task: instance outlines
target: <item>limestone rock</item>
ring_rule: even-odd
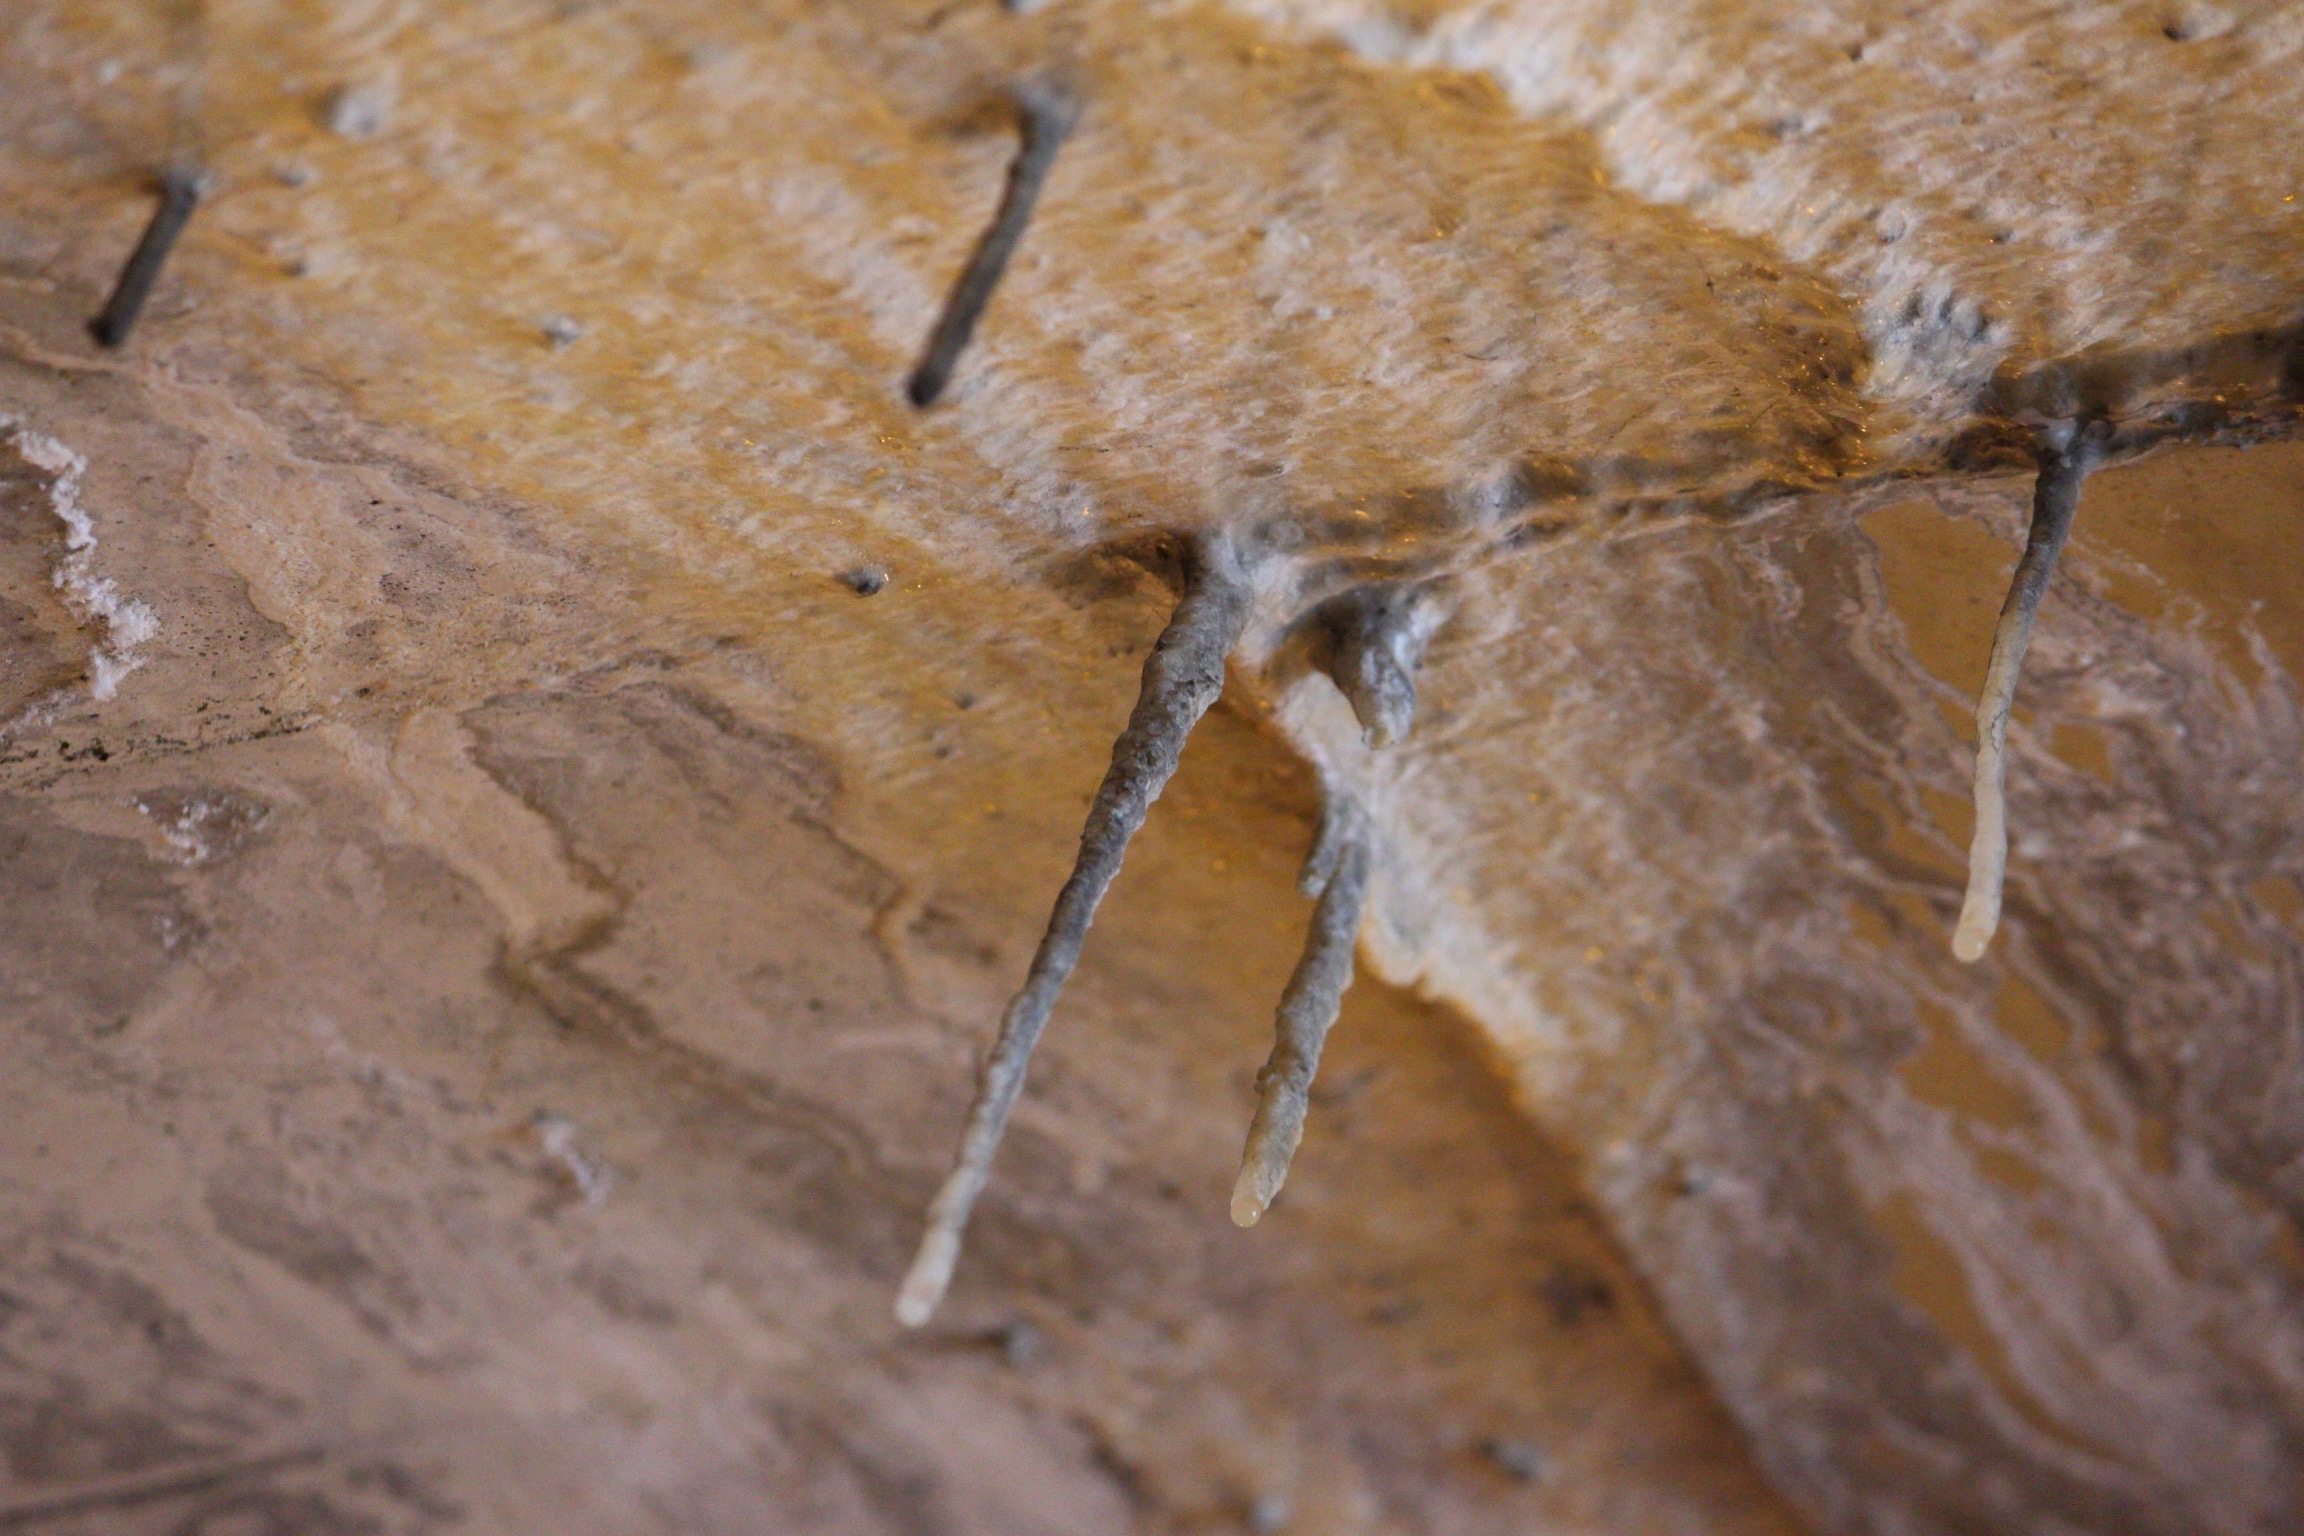
[[[1538,0],[760,4],[209,7],[201,136],[218,177],[129,349],[99,357],[81,333],[135,231],[177,33],[144,5],[28,0],[0,59],[0,637],[4,637],[0,1516],[74,1530],[1057,1530],[2287,1531],[2304,1467],[2304,1083],[2304,644],[2297,25],[2288,8]],[[1221,524],[1268,557],[1234,675],[1121,877],[1036,1070],[938,1332],[902,1341],[885,1313],[992,1019],[1022,970],[1191,533]],[[2089,488],[2017,702],[2009,918],[1984,968],[1952,963],[1971,702],[2024,508],[2027,433],[2078,409],[2112,413],[2123,447]],[[1309,908],[1288,890],[1323,781],[1368,809],[1374,859],[1364,976],[1338,1024],[1288,1190],[1252,1235],[1223,1219],[1256,1064]],[[924,413],[902,391],[1015,153],[1012,87],[1052,77],[1083,106],[949,391]],[[1409,589],[1432,606],[1411,731],[1382,747],[1322,666],[1336,605]],[[134,644],[65,585],[60,452],[89,526],[81,577],[150,615]],[[394,81],[390,119],[346,138],[311,110],[343,80]]]

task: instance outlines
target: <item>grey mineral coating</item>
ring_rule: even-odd
[[[1334,650],[1327,671],[1349,702],[1373,746],[1389,745],[1405,736],[1413,721],[1416,703],[1416,675],[1425,651],[1446,616],[1440,603],[1430,591],[1413,583],[1377,583],[1355,589],[1327,605],[1324,614]]]
[[[1999,923],[2008,846],[2005,790],[2007,725],[2038,611],[2078,511],[2082,485],[2103,454],[2112,431],[2106,422],[2063,423],[2043,435],[2027,538],[1995,628],[1986,678],[1977,706],[1978,743],[1974,784],[1975,830],[1970,848],[1968,882],[1952,942],[1955,956],[1969,963],[1981,959]]]
[[[205,177],[195,166],[173,166],[163,180],[159,202],[127,261],[102,311],[89,323],[92,336],[101,345],[108,348],[125,345],[174,246],[197,207],[205,189]]]
[[[1331,795],[1324,811],[1319,837],[1306,862],[1302,883],[1306,893],[1317,897],[1300,958],[1277,1009],[1273,1050],[1256,1077],[1257,1103],[1230,1203],[1231,1219],[1242,1228],[1256,1225],[1282,1188],[1303,1133],[1322,1050],[1353,980],[1354,961],[1372,861],[1367,823],[1359,810]]]
[[[972,252],[943,309],[920,362],[907,384],[907,396],[916,407],[928,407],[941,396],[1024,232],[1054,159],[1077,119],[1079,105],[1069,92],[1052,80],[1042,79],[1026,83],[1014,93],[1021,137],[995,216]]]
[[[967,1220],[985,1182],[1037,1042],[1081,952],[1097,911],[1145,817],[1175,771],[1191,732],[1223,691],[1227,662],[1248,620],[1252,596],[1248,575],[1230,538],[1218,534],[1199,541],[1193,552],[1185,593],[1144,664],[1139,694],[1126,728],[1114,742],[1110,765],[1090,807],[1073,870],[1061,888],[1024,983],[1006,1010],[971,1108],[956,1165],[930,1206],[919,1250],[896,1298],[896,1316],[909,1327],[925,1325],[949,1286]]]

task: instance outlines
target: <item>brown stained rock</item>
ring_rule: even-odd
[[[785,667],[907,643],[917,612],[855,630],[868,605],[796,567],[781,641],[730,640],[709,612],[667,619],[543,539],[537,509],[445,494],[319,399],[282,434],[205,386],[40,365],[0,363],[7,402],[92,453],[86,491],[107,574],[161,613],[164,643],[101,710],[80,694],[8,740],[0,991],[0,1519],[85,1536],[217,1531],[1190,1531],[1284,1508],[1295,1529],[1516,1531],[1541,1523],[1779,1536],[1792,1528],[1580,1196],[1570,1160],[1528,1128],[1469,1028],[1400,994],[1366,985],[1348,1002],[1303,1163],[1262,1247],[1244,1246],[1223,1211],[1269,1008],[1302,935],[1292,869],[1310,833],[1312,786],[1273,738],[1221,709],[1206,723],[1108,903],[975,1229],[958,1294],[933,1329],[900,1336],[887,1311],[964,1101],[968,1063],[1034,932],[1077,805],[1036,786],[1093,778],[1105,747],[1093,708],[1043,730],[1027,677],[971,655],[918,719],[855,702],[953,803],[916,805],[804,706]],[[1168,595],[1148,578],[1106,596],[1087,697],[1127,679]],[[1618,1306],[1565,1321],[1542,1283],[1563,1270],[1602,1276]],[[1496,1436],[1545,1447],[1545,1480],[1500,1479],[1478,1449]],[[9,323],[64,326],[69,307],[29,304]]]
[[[2101,1529],[2280,1531],[2293,1515],[2299,1307],[2296,1051],[2304,1050],[2304,869],[2294,766],[2303,743],[2294,595],[2241,605],[2218,593],[2227,569],[2280,563],[2304,514],[2304,455],[2292,444],[2139,461],[2093,479],[2038,630],[2011,739],[2014,843],[2007,915],[1992,955],[1971,973],[1948,953],[1968,838],[1969,712],[2031,493],[2025,477],[1814,507],[1739,528],[1689,527],[1603,550],[1547,550],[1492,568],[1428,658],[1419,731],[1391,753],[1358,755],[1358,722],[1318,683],[1282,701],[1292,732],[1345,769],[1393,840],[1367,933],[1377,971],[1445,994],[1493,1028],[1541,1116],[1591,1153],[1596,1193],[1782,1485],[1835,1526],[2022,1529],[2038,1511]],[[2171,528],[2216,527],[2191,553]]]
[[[656,522],[646,486],[597,472],[621,423],[682,421],[649,441],[649,462],[697,489],[679,517],[773,550],[873,472],[892,542],[970,566],[1136,530],[1277,517],[1330,538],[1484,541],[1550,484],[1523,461],[1568,462],[1608,489],[1725,494],[1757,478],[1805,481],[1860,452],[1854,323],[1823,287],[1776,271],[1764,249],[1597,184],[1580,141],[1518,118],[1495,91],[1360,68],[1328,52],[1290,48],[1215,8],[1058,7],[1032,17],[892,3],[879,7],[601,9],[507,28],[495,5],[440,8],[385,41],[229,12],[212,23],[210,100],[218,166],[245,190],[207,210],[221,241],[340,253],[320,284],[249,270],[211,329],[314,364],[388,420],[425,421],[520,476],[583,482],[582,511],[634,533]],[[1060,66],[1083,104],[1030,227],[942,406],[917,415],[901,388],[1001,190],[1014,143],[1002,88]],[[282,70],[334,71],[376,51],[388,56],[424,129],[353,142],[318,136],[276,84]],[[25,63],[90,129],[129,133],[133,106],[90,89],[97,42],[60,18]],[[89,154],[12,180],[25,211],[109,208]],[[592,319],[584,346],[540,352],[526,317],[558,310]],[[260,174],[289,143],[319,172],[312,186],[281,188]],[[708,32],[727,57],[702,71],[679,68],[676,49]],[[453,371],[394,365],[398,349],[461,360]],[[1613,335],[1638,358],[1629,369],[1594,342]]]
[[[2277,384],[2304,314],[2304,198],[2287,140],[2304,101],[2304,18],[2282,0],[2187,5],[2155,0],[1950,0],[1919,7],[1892,0],[1812,0],[1795,7],[1712,0],[1233,0],[1241,11],[1342,41],[1370,59],[1481,74],[1534,116],[1585,124],[1612,183],[1768,245],[1792,272],[1823,279],[1861,318],[1881,430],[1925,440],[1957,428],[1979,403],[2052,414],[2090,405],[2138,416],[2219,393],[2238,398]]]
[[[166,33],[127,1],[30,5],[0,59],[0,407],[85,456],[98,575],[158,616],[140,666],[100,708],[75,681],[99,635],[40,584],[39,466],[0,455],[9,707],[10,902],[0,1353],[12,1499],[122,1493],[80,1528],[1065,1530],[1786,1529],[1673,1336],[1805,1520],[1842,1531],[2285,1531],[2304,1459],[2299,1182],[2298,505],[2293,24],[2279,7],[1547,5],[1251,7],[1348,50],[1208,5],[432,6],[384,20],[287,4],[210,8],[206,137],[219,177],[124,358],[95,357],[80,332],[134,236]],[[1177,538],[1221,523],[1271,554],[1231,681],[1115,886],[989,1190],[941,1332],[904,1344],[884,1317],[998,1007],[1015,984],[1172,593]],[[1252,1238],[1222,1220],[1254,1064],[1308,915],[1288,886],[1313,802],[1306,762],[1372,818],[1367,970],[1459,1008],[1565,1152],[1528,1130],[1446,1016],[1364,979],[1334,1029],[1288,1190]],[[1975,691],[2030,490],[2020,451],[2038,419],[2087,405],[2120,419],[2042,613],[2009,736],[2014,842],[1999,945],[1976,971],[1951,962]],[[941,404],[916,413],[902,386],[996,201],[1014,144],[1001,93],[1056,68],[1084,110]],[[1324,660],[1318,631],[1357,591],[1437,577],[1446,594],[1406,738],[1381,750]],[[330,135],[310,107],[334,82],[395,81],[383,132]],[[254,806],[212,858],[198,806]],[[537,316],[582,315],[581,345],[541,346]],[[898,572],[869,603],[828,572]]]

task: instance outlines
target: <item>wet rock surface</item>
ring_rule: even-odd
[[[218,177],[128,349],[98,354],[82,332],[147,210],[179,41],[142,6],[30,6],[0,58],[0,791],[0,1096],[0,1524],[69,1531],[992,1530],[2287,1531],[2304,1477],[2304,1262],[2296,1235],[2304,983],[2297,190],[2270,125],[2295,121],[2294,23],[2279,7],[1824,7],[1254,4],[1215,6],[237,6],[211,12],[200,131]],[[1194,530],[1223,524],[1267,557],[1234,675],[1117,883],[1025,1096],[941,1322],[900,1337],[886,1310],[961,1117],[974,1058],[1022,970]],[[2082,408],[2121,419],[2040,622],[2010,737],[2014,848],[2004,929],[1981,967],[1953,962],[1974,694],[2027,501],[2030,430]],[[1325,783],[1367,809],[1375,853],[1363,953],[1286,1192],[1252,1236],[1223,1217],[1257,1064],[1310,907],[1291,887]],[[1083,104],[1009,270],[933,411],[902,390],[1016,150],[1012,87],[1057,77]],[[1336,616],[1408,582],[1432,609],[1407,732],[1391,672],[1338,692]],[[352,134],[335,118],[355,87],[391,106]],[[68,451],[87,547],[55,510]]]

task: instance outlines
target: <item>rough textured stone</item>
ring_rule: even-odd
[[[1716,0],[1237,0],[1244,10],[1345,40],[1372,59],[1479,72],[1533,113],[1586,126],[1610,177],[1635,193],[1756,239],[1845,296],[1861,317],[1884,428],[1922,440],[1959,425],[1983,395],[2004,410],[2053,412],[2091,405],[2136,417],[2263,385],[2291,353],[2304,274],[2304,190],[2282,146],[2303,102],[2304,17],[2280,0],[1936,0],[1812,0],[1794,7]]]
[[[2304,451],[2288,445],[2143,461],[2094,481],[2021,698],[2010,916],[1985,967],[1963,968],[1948,953],[1966,840],[1967,717],[2029,487],[2007,480],[1909,490],[1728,529],[1698,525],[1586,552],[1550,551],[1489,569],[1496,586],[1435,644],[1418,732],[1390,754],[1366,754],[1341,699],[1312,682],[1285,703],[1295,730],[1340,766],[1392,833],[1370,938],[1381,971],[1445,992],[1497,1031],[1542,1116],[1588,1150],[1600,1200],[1783,1482],[1846,1528],[2020,1528],[2051,1515],[2080,1530],[2282,1530],[2295,1515],[2299,1295],[2295,1054],[2304,1020],[2295,596],[2237,572],[2281,570],[2304,512]]]
[[[80,333],[147,210],[138,180],[165,152],[169,30],[141,5],[25,3],[0,64],[0,411],[85,458],[90,567],[159,623],[104,703],[83,682],[106,630],[50,583],[65,547],[44,459],[0,451],[8,1238],[0,1310],[7,1499],[99,1498],[56,1528],[490,1529],[1786,1529],[1665,1326],[1810,1522],[1849,1532],[2285,1531],[2304,1475],[2298,1092],[2304,996],[2298,317],[2296,20],[2279,6],[1466,5],[692,4],[214,7],[202,129],[219,178],[129,350],[95,356]],[[1231,690],[1150,821],[1052,1031],[939,1332],[899,1342],[885,1308],[964,1104],[969,1059],[1021,969],[1170,592],[1174,536],[1221,521],[1273,553]],[[2017,704],[2009,920],[1983,969],[1952,964],[1970,704],[2024,505],[2023,433],[2080,406],[2119,416],[2122,460],[2091,484]],[[1373,815],[1372,967],[1344,1011],[1288,1192],[1252,1237],[1225,1225],[1223,1193],[1306,904],[1286,891],[1315,800],[1308,762]],[[1086,105],[944,405],[918,414],[901,391],[1014,151],[1005,87],[1053,71]],[[1318,665],[1326,607],[1370,579],[1426,581],[1441,608],[1410,734],[1379,752]],[[1441,1003],[1484,1031],[1559,1152],[1518,1121]],[[328,128],[347,81],[394,103],[365,137]],[[1582,1186],[1661,1305],[1611,1254]]]
[[[1027,948],[1114,711],[1040,723],[1029,681],[982,660],[893,738],[954,801],[923,807],[808,713],[809,626],[900,661],[919,612],[895,589],[870,605],[811,571],[828,595],[739,639],[658,611],[535,540],[544,514],[445,495],[309,415],[294,449],[204,385],[9,363],[6,401],[90,453],[85,491],[106,571],[163,615],[153,658],[101,709],[76,691],[13,730],[0,821],[9,921],[1,931],[0,1520],[69,1533],[749,1530],[1054,1532],[1234,1528],[1262,1505],[1311,1530],[1519,1530],[1530,1524],[1755,1533],[1791,1530],[1580,1193],[1571,1160],[1529,1130],[1472,1031],[1442,1011],[1374,986],[1353,997],[1290,1201],[1256,1244],[1223,1214],[1268,1007],[1298,942],[1292,864],[1310,834],[1311,786],[1276,741],[1233,712],[1205,728],[1108,908],[973,1234],[962,1292],[927,1334],[899,1336],[888,1305],[964,1100],[969,1056]],[[1116,588],[1083,689],[1122,688],[1163,594]],[[1547,1473],[1523,1483],[1481,1450],[1492,1441],[1541,1446]]]

